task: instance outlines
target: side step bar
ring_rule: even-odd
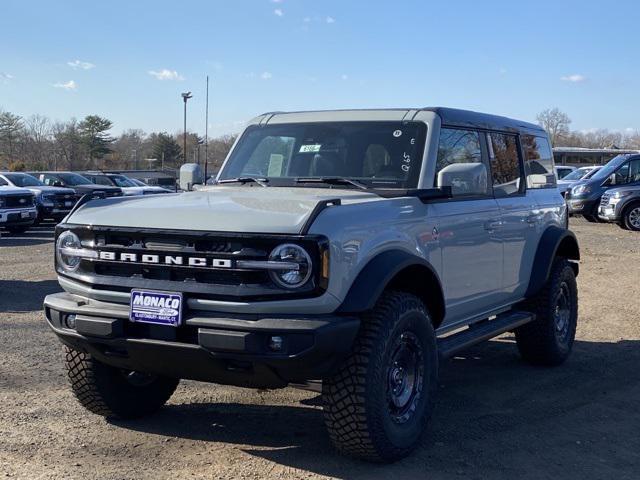
[[[439,354],[442,359],[450,358],[466,348],[490,339],[501,334],[515,329],[534,320],[536,316],[530,312],[516,311],[512,311],[507,313],[499,315],[494,320],[487,320],[474,324],[463,330],[457,333],[438,339],[438,348]]]

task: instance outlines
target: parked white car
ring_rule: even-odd
[[[567,191],[579,181],[588,179],[592,175],[599,170],[603,166],[587,166],[578,168],[573,171],[562,179],[557,181],[557,185],[560,192],[563,196]]]
[[[141,185],[132,179],[121,174],[117,174],[97,172],[83,172],[81,174],[95,184],[109,186],[115,186],[120,188],[125,196],[130,196],[156,194],[171,193],[167,190],[158,186]]]

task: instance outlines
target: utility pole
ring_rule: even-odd
[[[184,102],[184,119],[183,142],[183,157],[185,164],[187,160],[187,103],[188,99],[192,98],[191,92],[185,92],[181,94]]]
[[[206,102],[205,125],[205,150],[204,181],[205,185],[207,184],[208,168],[208,125],[209,103],[209,77],[207,74],[206,81]]]

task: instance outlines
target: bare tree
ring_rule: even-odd
[[[555,146],[561,138],[568,136],[570,132],[569,127],[571,123],[571,120],[568,115],[557,108],[547,109],[539,113],[536,118],[538,123],[546,130],[550,137],[553,146]]]
[[[23,132],[24,125],[21,117],[9,112],[0,112],[0,160],[3,156],[8,162],[17,159],[17,150],[19,139]]]

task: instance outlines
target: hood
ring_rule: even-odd
[[[640,185],[630,185],[628,186],[622,186],[608,189],[607,192],[612,194],[618,192],[622,192],[629,191],[636,192],[640,193]]]
[[[44,185],[45,186],[33,186],[27,187],[32,193],[37,194],[43,193],[46,194],[65,194],[74,195],[75,191],[69,188],[61,187],[48,186]]]
[[[322,201],[338,198],[345,204],[385,200],[379,196],[361,191],[344,189],[268,187],[250,186],[213,186],[199,191],[171,194],[113,198],[92,201],[79,208],[71,217],[67,218],[67,223],[107,226],[115,226],[160,229],[196,230],[228,232],[299,234],[317,205]]]
[[[103,186],[99,185],[88,184],[84,185],[79,185],[71,187],[78,192],[111,191],[120,191],[121,189],[117,187]]]
[[[20,195],[31,194],[32,192],[26,188],[10,186],[6,185],[8,186],[0,186],[0,195],[5,195],[3,194],[12,195]]]

